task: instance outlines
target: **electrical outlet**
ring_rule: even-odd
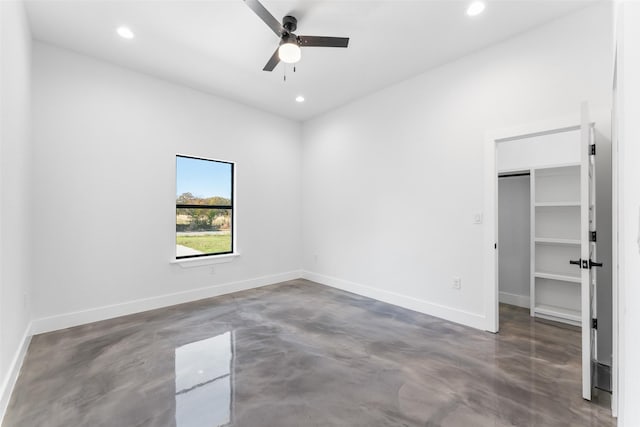
[[[461,278],[456,276],[457,277],[453,277],[452,283],[451,285],[453,289],[457,289],[457,290],[461,289]]]
[[[474,224],[482,224],[483,220],[483,214],[482,212],[478,212],[474,214]]]

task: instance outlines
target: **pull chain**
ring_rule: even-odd
[[[287,76],[288,64],[284,63],[286,64],[283,64],[283,82],[286,82],[287,80]],[[295,74],[296,70],[296,66],[294,63],[293,67],[293,71]]]

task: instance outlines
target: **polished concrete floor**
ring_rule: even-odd
[[[497,336],[306,281],[297,280],[263,288],[34,336],[2,426],[115,426],[122,427],[145,426],[297,426],[450,426],[473,427],[496,426],[614,426],[607,408],[581,400],[579,331],[530,319],[525,310],[507,306],[501,307],[501,331]]]

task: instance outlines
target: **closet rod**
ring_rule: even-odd
[[[503,174],[499,174],[498,177],[499,178],[517,177],[522,176],[530,176],[530,172],[524,172],[522,173]]]

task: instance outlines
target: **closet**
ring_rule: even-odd
[[[582,397],[591,400],[593,386],[610,391],[611,335],[611,167],[606,112],[600,112],[600,132],[589,118],[587,102],[581,105],[579,119],[559,120],[546,129],[542,124],[522,126],[494,133],[503,137],[492,137],[490,142],[495,145],[495,160],[497,175],[497,228],[490,231],[495,237],[494,254],[497,264],[499,302],[526,307],[531,316],[580,327],[581,351]],[[518,316],[527,314],[523,309]]]
[[[498,224],[500,301],[529,308],[531,316],[562,322],[577,326],[581,326],[581,270],[569,261],[580,259],[581,242],[580,163],[580,132],[576,127],[545,134],[499,142],[498,147],[499,197]]]

